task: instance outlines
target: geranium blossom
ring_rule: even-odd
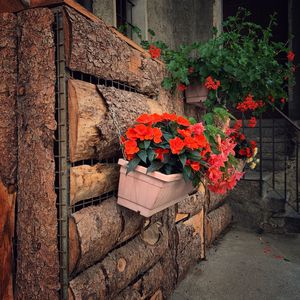
[[[287,54],[287,57],[288,61],[293,61],[295,57],[295,54],[291,51],[290,50]]]
[[[170,144],[171,152],[174,154],[179,154],[184,147],[185,145],[184,141],[178,137],[174,137],[176,138],[170,140],[169,142]]]
[[[155,59],[160,57],[161,53],[161,49],[157,47],[154,45],[150,45],[149,52],[151,56],[151,58]]]

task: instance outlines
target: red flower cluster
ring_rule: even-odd
[[[236,108],[242,112],[246,112],[248,110],[252,110],[252,111],[258,108],[259,106],[259,105],[254,99],[253,95],[249,94],[248,96],[244,98],[243,102],[238,103],[236,107]]]
[[[204,174],[209,180],[209,187],[212,191],[222,194],[233,188],[242,175],[233,167],[230,157],[234,156],[236,143],[232,137],[221,138],[220,136],[214,137],[213,150],[206,136],[207,132],[202,123],[191,124],[189,120],[181,116],[174,114],[162,113],[164,114],[145,114],[138,116],[136,124],[128,129],[122,139],[122,143],[126,157],[130,162],[131,166],[140,163],[145,166],[151,167],[151,170],[160,170],[169,174],[181,172],[196,185]],[[241,126],[241,122],[236,122],[234,131],[239,130]],[[240,139],[243,140],[243,135],[240,135]]]
[[[291,51],[290,50],[287,54],[287,57],[288,61],[293,61],[295,57],[295,54]]]
[[[207,172],[209,183],[208,188],[213,192],[220,194],[225,194],[229,190],[230,190],[235,186],[237,182],[243,175],[243,173],[238,171],[232,166],[228,163],[229,155],[235,155],[234,149],[236,145],[232,138],[227,138],[222,140],[218,136],[218,146],[219,154],[211,154],[208,162],[210,166]],[[225,168],[226,164],[230,167]],[[226,170],[226,172],[223,171]]]
[[[240,133],[240,130],[242,126],[242,122],[241,120],[237,120],[234,125],[232,129],[229,130],[230,137],[236,142],[236,146],[234,149],[236,158],[248,158],[252,157],[254,153],[254,149],[257,147],[256,143],[253,139],[249,142],[247,141],[245,136],[244,133]],[[255,117],[252,117],[248,122],[248,126],[251,127],[255,127],[256,123],[256,121]]]
[[[187,86],[184,84],[180,83],[179,85],[178,83],[177,89],[182,92],[186,90]]]
[[[155,59],[160,57],[161,53],[161,49],[157,47],[154,45],[150,45],[149,52],[150,54],[152,59]]]
[[[210,76],[209,75],[206,79],[206,80],[204,84],[207,89],[212,90],[217,90],[220,85],[220,81],[219,80],[215,80]]]
[[[254,128],[256,125],[257,121],[255,117],[251,117],[251,118],[248,122],[248,127]]]

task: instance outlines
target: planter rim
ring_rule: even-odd
[[[146,175],[166,182],[170,182],[180,180],[183,178],[182,174],[180,173],[173,174],[167,175],[157,171],[147,173],[147,168],[139,165],[133,170],[135,171]],[[118,164],[124,167],[126,167],[129,162],[126,160],[121,158],[118,160]]]

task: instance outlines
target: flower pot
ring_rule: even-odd
[[[186,100],[187,103],[202,107],[203,107],[203,103],[207,98],[208,93],[208,89],[202,84],[197,81],[192,81],[191,83],[187,88],[185,92],[185,96]]]
[[[191,182],[187,183],[184,180],[182,174],[176,174],[166,175],[157,171],[146,174],[147,168],[138,165],[135,170],[130,172],[126,175],[128,161],[119,158],[118,164],[121,165],[119,186],[117,203],[134,211],[138,212],[145,217],[149,217],[156,213],[165,209],[177,203],[181,200],[185,198],[187,194],[193,191],[193,186]]]

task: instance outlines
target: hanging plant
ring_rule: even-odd
[[[148,216],[181,200],[206,177],[209,189],[222,194],[233,188],[243,174],[236,169],[237,163],[234,157],[234,149],[236,145],[230,137],[226,136],[224,132],[210,123],[209,116],[206,123],[198,123],[194,120],[172,114],[165,113],[163,114],[141,115],[133,127],[128,128],[122,140],[126,160],[120,160],[121,170],[118,199],[118,203]]]

